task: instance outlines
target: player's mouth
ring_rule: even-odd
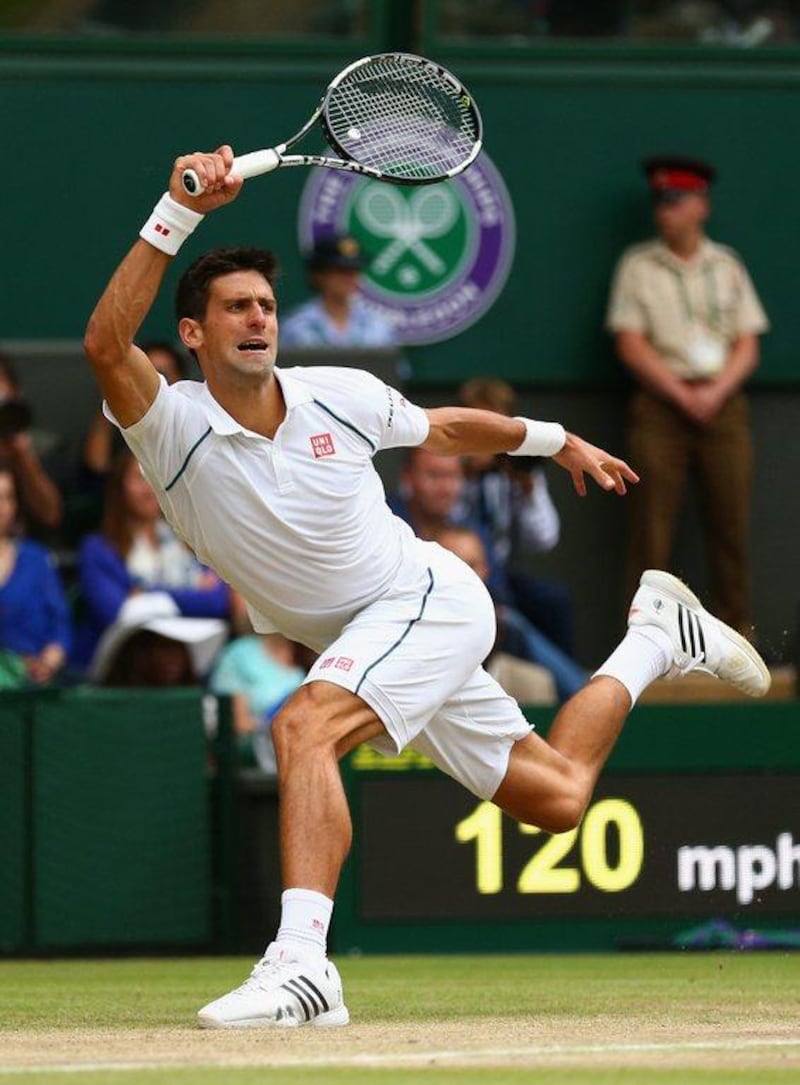
[[[240,343],[237,348],[238,352],[251,353],[266,352],[268,349],[268,344],[265,339],[253,338]]]

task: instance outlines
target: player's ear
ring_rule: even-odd
[[[188,349],[193,350],[202,345],[203,341],[202,326],[198,321],[188,317],[183,317],[178,324],[178,331],[182,342]]]

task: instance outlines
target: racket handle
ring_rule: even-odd
[[[264,149],[235,157],[232,164],[231,173],[246,179],[270,172],[278,167],[281,161],[279,153],[274,149]],[[184,190],[191,196],[200,195],[203,190],[196,172],[192,169],[186,169],[181,177]]]

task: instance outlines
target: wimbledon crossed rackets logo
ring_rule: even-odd
[[[347,233],[357,238],[367,258],[361,289],[366,303],[396,321],[401,342],[408,344],[431,343],[452,337],[479,319],[490,307],[506,280],[513,257],[515,234],[513,211],[503,180],[484,152],[464,174],[450,181],[424,188],[404,188],[329,170],[312,173],[304,189],[299,216],[300,247],[305,251],[322,237]]]

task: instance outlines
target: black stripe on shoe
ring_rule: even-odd
[[[698,617],[698,619],[696,619],[697,631],[702,662],[706,662],[707,658],[706,653],[706,647],[702,624]]]
[[[296,998],[300,1004],[305,1015],[305,1020],[309,1021],[312,1015],[316,1016],[319,1012],[317,1005],[314,1002],[312,1008],[306,1000],[308,997],[307,993],[298,985],[296,980],[292,979],[281,985],[285,990]]]
[[[329,1012],[330,1008],[328,1003],[321,991],[317,988],[315,984],[304,975],[297,976],[296,982],[303,984],[307,990],[307,996],[313,998],[315,996],[320,1002],[324,1012]]]
[[[681,644],[681,648],[684,653],[688,653],[688,649],[686,631],[685,627],[687,620],[685,616],[686,612],[682,604],[678,603],[678,625]]]

